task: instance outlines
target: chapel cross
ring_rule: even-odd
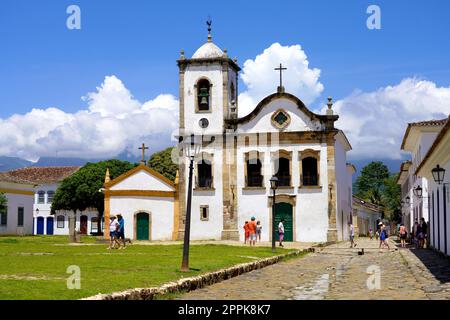
[[[285,70],[287,70],[287,68],[283,67],[281,63],[280,62],[280,66],[279,67],[274,69],[275,70],[280,72],[280,86],[278,87],[278,91],[280,92],[284,91],[284,89],[282,85],[282,72]]]
[[[144,144],[143,142],[142,147],[137,148],[140,150],[142,150],[142,158],[141,162],[145,164],[146,163],[145,156],[145,150],[148,150],[149,148],[145,146],[145,142]]]

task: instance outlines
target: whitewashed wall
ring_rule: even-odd
[[[298,146],[287,145],[264,147],[266,146],[254,147],[242,147],[238,149],[237,174],[238,194],[238,221],[240,240],[244,240],[244,232],[243,228],[244,222],[254,216],[260,221],[263,227],[262,232],[262,241],[269,241],[271,229],[269,213],[270,215],[270,210],[268,198],[272,193],[270,186],[270,179],[274,173],[273,164],[270,158],[270,154],[281,149],[288,151],[292,151],[292,189],[281,189],[277,190],[277,195],[284,194],[296,196],[296,204],[293,218],[294,224],[294,233],[295,241],[308,242],[323,242],[327,240],[328,220],[328,184],[326,150],[326,145],[312,144],[303,144]],[[320,151],[320,183],[323,189],[307,189],[297,188],[300,184],[300,180],[298,152],[307,149],[311,149]],[[245,152],[258,151],[264,153],[263,170],[265,190],[245,190],[241,189],[245,186]]]
[[[289,132],[298,131],[302,131],[321,130],[322,126],[319,121],[311,121],[307,116],[300,112],[297,105],[292,101],[285,98],[281,98],[272,101],[266,105],[260,113],[253,119],[247,123],[243,124],[238,128],[238,132],[252,133],[273,132],[279,132],[279,129],[275,128],[272,123],[271,118],[276,110],[283,109],[290,117],[290,123],[283,131]]]
[[[222,132],[224,115],[223,112],[223,81],[222,68],[220,65],[198,66],[189,65],[186,69],[184,77],[184,104],[185,128],[188,133],[201,134],[217,134]],[[212,84],[211,91],[211,112],[195,113],[196,107],[197,91],[195,86],[200,78],[207,78]],[[199,120],[203,118],[209,119],[209,127],[203,130],[199,125]]]
[[[165,197],[133,197],[129,196],[125,197],[113,196],[110,201],[111,211],[111,215],[123,214],[122,215],[125,221],[125,237],[133,239],[136,239],[134,228],[134,224],[135,214],[142,212],[150,213],[151,240],[172,240],[174,208],[174,199]]]
[[[7,226],[0,226],[0,235],[31,235],[33,232],[33,207],[34,197],[31,195],[20,195],[16,194],[6,193],[7,201],[8,199],[7,218]],[[23,227],[18,227],[18,208],[23,206],[24,210],[24,223]]]

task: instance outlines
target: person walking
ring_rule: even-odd
[[[388,246],[387,247],[389,251],[390,249],[390,247],[387,241],[388,237],[388,234],[386,230],[386,226],[381,222],[380,223],[380,243],[379,248],[381,253],[382,249],[382,247]]]
[[[417,235],[417,243],[416,248],[423,248],[424,234],[423,236],[422,224],[418,224],[416,229]]]
[[[256,227],[256,231],[257,241],[261,242],[262,226],[260,221],[257,221]]]
[[[369,234],[370,240],[373,240],[373,231],[371,227],[369,230]]]
[[[110,235],[110,244],[108,248],[106,249],[110,250],[115,248],[115,244],[118,244],[120,248],[120,244],[117,240],[117,232],[119,225],[118,221],[117,221],[115,216],[114,215],[110,217],[109,231]]]
[[[250,246],[255,246],[256,242],[256,226],[257,226],[255,217],[252,217],[250,222],[249,223],[249,228]]]
[[[421,221],[421,227],[423,235],[422,245],[422,249],[423,248],[428,246],[427,240],[428,236],[428,226],[424,218],[422,216]]]
[[[125,222],[121,214],[118,214],[117,216],[118,218],[119,228],[117,237],[119,242],[119,249],[125,249],[126,247],[124,229],[124,224]],[[120,241],[122,241],[122,247],[120,247]]]
[[[249,228],[248,221],[245,221],[243,228],[244,230],[244,244],[246,244],[249,239]]]
[[[418,236],[417,230],[418,228],[418,223],[416,219],[415,222],[413,226],[412,233],[412,239],[411,237],[412,244],[414,244],[417,248]]]
[[[406,247],[406,243],[407,233],[406,228],[403,223],[401,224],[400,225],[399,232],[401,244],[401,247],[404,248]]]
[[[354,231],[354,227],[351,221],[348,222],[349,228],[349,232],[350,244],[350,248],[356,247],[357,245],[354,241],[354,235],[355,237]]]
[[[283,245],[285,229],[284,231],[284,224],[285,220],[283,219],[282,218],[278,226],[279,240],[279,245],[280,247],[284,247]]]

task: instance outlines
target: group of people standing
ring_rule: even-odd
[[[257,241],[261,242],[262,225],[260,221],[256,221],[256,217],[251,217],[251,221],[246,221],[243,227],[244,231],[244,245],[248,242],[250,246],[255,246]],[[279,242],[279,246],[283,247],[284,235],[284,219],[282,219],[279,224],[278,227]]]
[[[110,244],[108,248],[106,249],[115,249],[117,244],[117,249],[125,249],[126,247],[125,241],[124,226],[124,220],[121,214],[117,214],[117,219],[114,215],[110,217],[110,224],[109,228],[110,234]]]

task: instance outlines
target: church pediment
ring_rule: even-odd
[[[238,132],[265,132],[288,131],[324,131],[334,128],[334,122],[338,119],[338,115],[318,115],[309,110],[300,99],[291,94],[283,92],[277,92],[267,97],[260,102],[253,111],[244,117],[230,120],[229,124],[237,127]]]
[[[141,163],[139,166],[129,171],[106,184],[105,183],[105,188],[108,188],[110,190],[133,190],[156,191],[175,191],[175,186],[172,181],[171,181],[152,169]]]

